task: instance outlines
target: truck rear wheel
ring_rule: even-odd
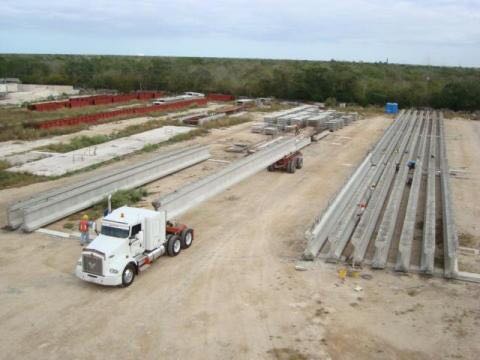
[[[167,246],[167,251],[168,255],[172,257],[176,256],[180,253],[181,249],[181,239],[178,235],[174,235],[169,238]]]
[[[291,174],[295,173],[296,169],[296,161],[294,160],[290,160],[287,165],[287,172],[289,173],[293,173]]]
[[[303,166],[303,157],[299,157],[297,158],[296,159],[296,167],[297,169],[301,169]]]
[[[132,264],[128,264],[125,268],[122,274],[122,285],[123,287],[127,287],[131,285],[133,282],[135,278],[135,272],[136,272],[134,267]]]
[[[268,171],[273,172],[275,170],[275,166],[272,164],[273,165],[269,165],[267,168]]]
[[[193,241],[193,230],[188,228],[187,228],[183,230],[180,236],[181,236],[181,245],[182,249],[186,249],[190,247]]]

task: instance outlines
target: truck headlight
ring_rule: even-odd
[[[111,268],[109,270],[110,273],[117,274],[119,271],[115,269]]]

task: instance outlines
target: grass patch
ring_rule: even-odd
[[[28,173],[19,173],[6,171],[7,167],[8,168],[12,166],[6,161],[0,160],[0,190],[10,188],[23,186],[52,179],[51,177],[39,176]]]
[[[111,140],[110,136],[100,135],[94,136],[78,136],[71,139],[68,143],[64,143],[50,144],[37,149],[41,150],[61,153],[65,153],[83,148],[100,144]]]
[[[480,247],[480,243],[476,238],[475,236],[469,233],[465,233],[463,232],[458,235],[460,245],[467,247],[474,248],[478,248]]]
[[[369,106],[365,107],[359,106],[348,106],[344,108],[336,107],[332,108],[340,112],[356,112],[361,116],[372,116],[385,115],[385,112],[383,107],[379,106]]]
[[[63,227],[65,229],[72,230],[74,228],[75,224],[71,222],[68,222],[64,224]]]
[[[201,126],[200,128],[207,129],[213,129],[227,127],[238,125],[246,122],[250,122],[251,118],[247,116],[240,116],[236,117],[224,117],[220,119],[211,121]]]
[[[284,110],[291,108],[292,108],[292,105],[283,104],[279,103],[272,103],[271,105],[263,106],[256,106],[249,109],[247,110],[250,112],[259,112],[266,113],[279,111]]]

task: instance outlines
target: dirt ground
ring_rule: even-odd
[[[337,275],[338,267],[318,262],[303,263],[298,261],[305,245],[304,232],[391,121],[382,116],[356,122],[304,150],[305,167],[294,174],[262,171],[187,213],[180,220],[195,228],[196,238],[192,247],[175,258],[164,257],[137,278],[130,288],[105,288],[81,282],[72,273],[81,251],[77,241],[52,238],[36,233],[1,232],[0,240],[0,347],[4,358],[49,359],[80,358],[126,359],[325,359],[476,359],[480,350],[478,331],[480,324],[480,285],[366,270],[343,281]],[[200,140],[214,143],[212,153],[219,156],[228,139],[249,138],[247,124],[224,130],[217,130]],[[59,184],[46,183],[0,192],[0,208],[20,194],[24,195]],[[166,188],[187,181],[181,172],[149,186],[154,189],[164,182]],[[295,270],[296,265],[304,265],[305,271]]]
[[[480,250],[480,145],[480,121],[476,121],[458,118],[445,120],[446,128],[446,140],[449,164],[452,173],[451,180],[452,193],[457,230],[459,234],[459,242],[461,247],[471,248]],[[459,262],[460,270],[480,273],[480,256],[464,251],[460,251]]]

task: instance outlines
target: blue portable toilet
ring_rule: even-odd
[[[390,114],[397,114],[398,112],[398,103],[390,103],[390,102],[386,104],[385,109],[385,113]]]

